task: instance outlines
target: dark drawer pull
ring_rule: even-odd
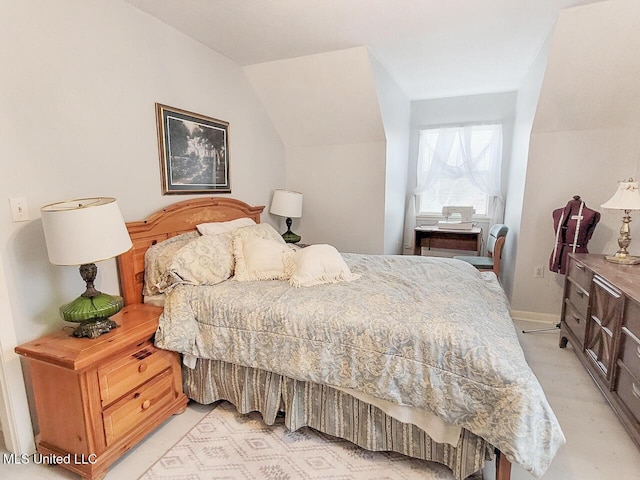
[[[577,289],[576,292],[577,295],[581,298],[585,297],[584,296],[584,292],[580,291],[582,290]]]
[[[633,384],[632,382],[632,392],[633,396],[640,400],[640,391],[634,382]]]
[[[142,360],[150,356],[153,352],[148,349],[144,349],[142,350],[137,352],[131,355],[133,357],[139,360]]]
[[[577,269],[582,270],[580,271],[584,271],[585,270],[585,266],[581,264],[576,263],[575,265]]]
[[[577,322],[575,323],[580,323],[580,317],[576,316],[577,315],[572,315],[572,318]],[[638,353],[640,357],[640,350],[639,348],[639,353]]]

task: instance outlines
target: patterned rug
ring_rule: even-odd
[[[392,452],[371,452],[346,441],[306,428],[291,433],[284,427],[282,418],[278,418],[273,426],[265,425],[259,412],[241,416],[230,403],[222,402],[166,453],[142,476],[139,480],[209,480],[214,479],[237,480],[307,480],[413,480],[454,480],[453,475],[447,467],[435,463],[414,459]],[[475,480],[483,479],[480,473],[468,478]]]

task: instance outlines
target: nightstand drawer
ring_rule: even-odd
[[[109,445],[120,437],[137,427],[149,417],[171,404],[175,398],[172,373],[168,370],[156,378],[138,388],[104,411],[103,415],[107,445]]]
[[[170,368],[174,359],[174,354],[165,350],[158,349],[149,341],[130,354],[98,369],[101,398],[103,407],[107,406],[128,392],[144,383],[166,369]]]

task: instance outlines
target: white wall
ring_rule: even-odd
[[[501,279],[508,297],[512,297],[516,266],[521,224],[526,221],[522,216],[527,167],[529,152],[530,137],[547,61],[551,37],[549,37],[541,49],[525,78],[517,94],[516,110],[513,134],[513,142],[508,180],[509,190],[505,210],[505,224],[509,225],[508,242],[505,242],[501,272]]]
[[[404,228],[404,212],[407,194],[411,103],[392,77],[380,62],[370,54],[370,60],[374,76],[386,139],[385,209],[384,218],[384,254],[401,254]]]
[[[116,196],[126,221],[139,220],[170,203],[189,198],[161,195],[154,103],[159,102],[230,122],[230,150],[231,196],[253,204],[268,205],[272,190],[285,182],[284,147],[240,66],[121,1],[48,0],[26,0],[18,2],[3,1],[0,19],[0,142],[3,150],[0,180],[0,190],[5,198],[0,203],[0,255],[5,261],[4,268],[16,341],[21,344],[62,326],[57,307],[78,295],[84,288],[76,268],[53,266],[48,262],[39,212],[40,205],[85,196]],[[110,293],[119,291],[114,260],[100,263],[96,287]],[[26,197],[32,221],[24,223],[11,223],[8,197]],[[3,340],[12,337],[2,332],[2,349],[14,349]]]
[[[292,230],[301,235],[303,243],[330,243],[343,252],[380,253],[384,252],[386,147],[384,130],[368,50],[364,47],[349,49],[271,62],[245,67],[246,73],[268,112],[286,147],[286,185],[279,186],[304,193],[302,218],[294,221]]]
[[[2,255],[0,255],[0,333],[0,384],[0,412],[1,434],[6,447],[11,453],[24,454],[35,452],[35,448],[25,385],[23,381],[20,357],[13,351],[16,344],[15,333],[8,291],[5,279]]]
[[[516,267],[514,274],[512,305],[514,311],[544,313],[555,319],[560,314],[563,277],[547,271],[544,279],[532,279],[535,265],[547,266],[554,242],[552,211],[563,206],[575,195],[581,195],[589,207],[603,213],[589,246],[590,253],[611,253],[617,250],[617,237],[621,222],[621,213],[601,210],[600,205],[613,195],[617,181],[639,175],[638,161],[640,150],[640,62],[640,3],[634,0],[614,0],[561,11],[553,37],[549,58],[531,137]],[[636,241],[629,247],[632,254],[640,254],[640,242]]]
[[[330,145],[296,146],[287,148],[287,187],[304,193],[303,217],[299,221],[300,230],[293,230],[302,235],[302,243],[326,243],[334,246],[342,252],[382,254],[384,247],[384,236],[385,142],[368,142],[366,143]]]
[[[508,188],[507,179],[509,174],[516,99],[516,92],[499,93],[448,98],[413,101],[411,105],[410,147],[409,154],[409,191],[413,191],[416,187],[416,179],[415,174],[417,165],[419,138],[419,131],[427,127],[495,122],[503,124],[503,150],[502,173],[503,197],[508,201]],[[413,246],[405,246],[405,253],[413,253]]]

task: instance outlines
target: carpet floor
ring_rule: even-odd
[[[295,432],[287,431],[280,417],[273,426],[265,425],[260,414],[255,412],[247,415],[240,415],[231,403],[221,402],[201,421],[141,476],[139,480],[299,480],[419,480],[454,480],[453,475],[447,467],[431,462],[414,459],[392,452],[370,452],[344,440],[323,434],[309,428],[303,428]],[[469,479],[482,480],[480,472]]]

